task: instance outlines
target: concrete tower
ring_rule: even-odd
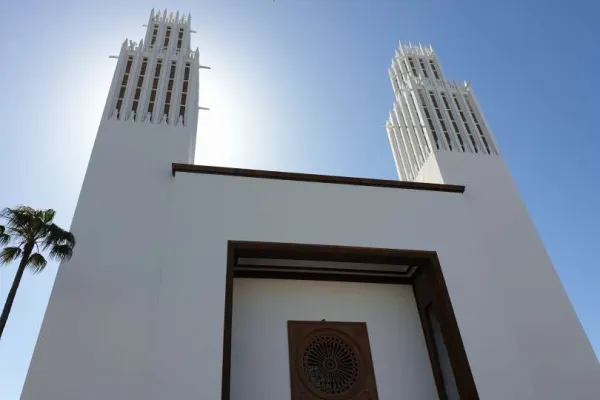
[[[390,76],[396,99],[387,123],[387,130],[397,169],[401,180],[412,181],[439,181],[440,176],[430,175],[431,171],[426,166],[426,161],[431,153],[451,152],[484,155],[498,155],[497,147],[470,85],[446,80],[432,47],[426,47],[400,44],[390,67]]]
[[[473,218],[464,221],[465,226],[471,224],[478,231],[489,268],[490,279],[495,282],[496,305],[489,310],[500,324],[510,327],[513,336],[504,338],[513,343],[505,348],[517,348],[515,363],[535,395],[529,398],[593,398],[597,371],[598,364],[590,343],[571,304],[524,204],[514,181],[500,153],[499,148],[469,83],[460,84],[446,79],[432,47],[399,44],[389,72],[395,95],[395,101],[386,126],[400,180],[444,184],[461,184],[466,186],[464,197]],[[585,366],[584,372],[573,365]]]
[[[127,40],[123,42],[76,208],[71,228],[77,239],[77,250],[70,262],[60,266],[23,392],[22,399],[38,399],[40,389],[46,398],[94,398],[93,392],[115,398],[127,398],[132,375],[146,376],[153,361],[145,350],[152,337],[150,325],[146,334],[139,335],[134,320],[150,318],[145,307],[156,301],[155,291],[160,279],[157,267],[161,262],[161,246],[167,239],[173,180],[170,167],[173,162],[193,163],[198,113],[199,52],[190,48],[190,15],[151,11],[145,38],[137,43]],[[62,360],[58,381],[70,375],[88,389],[83,393],[74,387],[68,388],[62,383],[53,383],[48,371],[54,368],[58,359]],[[98,330],[98,321],[102,321],[102,338],[93,340],[105,356],[88,358],[89,340]],[[84,372],[78,367],[89,363],[88,372]]]
[[[105,133],[117,130],[132,131],[139,130],[142,124],[144,131],[148,129],[148,125],[160,126],[160,131],[176,141],[186,140],[187,153],[177,155],[177,161],[193,163],[198,112],[198,86],[199,52],[190,48],[190,29],[191,17],[166,12],[156,13],[152,10],[144,39],[137,43],[127,39],[123,42],[99,129],[98,137],[101,138]]]

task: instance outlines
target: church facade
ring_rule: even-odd
[[[123,43],[71,228],[79,241],[73,259],[60,266],[21,398],[25,400],[106,399],[306,400],[477,399],[594,400],[600,398],[599,363],[529,216],[470,86],[446,81],[433,49],[402,44],[393,58],[390,74],[396,100],[386,128],[401,181],[393,181],[238,169],[195,165],[193,160],[198,117],[199,52],[190,48],[191,17],[152,12],[143,41]]]

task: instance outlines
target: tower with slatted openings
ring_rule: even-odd
[[[153,339],[152,328],[139,322],[152,320],[156,311],[148,311],[157,300],[156,293],[161,281],[157,268],[165,263],[163,248],[169,239],[167,232],[171,223],[169,216],[173,206],[173,178],[171,170],[173,162],[193,164],[198,120],[199,68],[199,50],[190,48],[191,16],[177,13],[151,11],[145,35],[139,42],[124,40],[117,58],[114,74],[95,140],[70,229],[77,237],[77,250],[70,262],[60,266],[40,332],[23,392],[22,399],[51,398],[154,398],[144,387],[132,389],[131,384],[147,376],[149,367],[158,363],[146,349]],[[71,379],[79,380],[86,389],[85,393],[65,383]],[[86,341],[97,334],[102,338],[93,342]],[[128,397],[132,390],[143,395]]]
[[[191,16],[166,12],[156,13],[152,10],[147,26],[145,37],[137,43],[127,39],[122,44],[115,72],[103,115],[100,131],[106,126],[108,130],[117,125],[122,126],[135,124],[158,125],[165,131],[177,129],[176,136],[188,136],[194,149],[197,124],[198,106],[198,49],[192,50],[190,44],[190,30]],[[181,161],[192,162],[193,158],[193,149],[187,159]]]
[[[498,156],[497,146],[470,84],[451,81],[446,79],[432,47],[406,45],[401,43],[392,61],[392,65],[389,72],[395,96],[395,101],[386,126],[391,147],[400,179],[407,181],[439,181],[440,178],[426,161],[446,152],[470,154],[482,156]]]
[[[595,385],[591,374],[575,372],[580,364],[583,370],[592,371],[597,362],[581,325],[548,255],[511,174],[501,154],[498,144],[470,83],[461,83],[446,79],[434,48],[401,43],[393,56],[389,72],[395,99],[386,127],[400,180],[444,184],[460,184],[465,186],[464,201],[470,215],[460,223],[476,230],[481,246],[471,244],[472,251],[483,251],[488,263],[477,268],[490,274],[496,304],[506,311],[499,311],[494,318],[507,318],[506,326],[518,351],[518,367],[528,371],[528,378],[535,397],[520,395],[520,398],[593,398],[587,390]],[[569,385],[577,383],[577,389]]]

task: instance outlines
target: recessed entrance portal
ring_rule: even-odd
[[[268,400],[269,394],[261,385],[278,384],[278,388],[272,388],[273,399],[287,397],[291,399],[371,399],[386,398],[404,389],[407,399],[429,398],[437,392],[439,399],[479,399],[477,394],[436,252],[341,247],[334,246],[244,242],[229,242],[225,307],[222,400],[250,400],[255,397]]]

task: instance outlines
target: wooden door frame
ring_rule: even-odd
[[[222,386],[222,400],[230,400],[233,293],[234,278],[286,279],[303,280],[342,281],[411,285],[413,289],[434,377],[440,400],[447,400],[437,351],[426,312],[428,307],[433,303],[442,329],[442,334],[450,359],[452,370],[460,398],[474,400],[479,398],[464,346],[436,251],[406,250],[303,244],[264,242],[228,241],[223,339]],[[414,272],[408,277],[363,275],[338,273],[332,274],[324,270],[311,272],[282,271],[275,268],[270,271],[236,271],[237,260],[241,257],[325,261],[364,262],[416,267]]]

